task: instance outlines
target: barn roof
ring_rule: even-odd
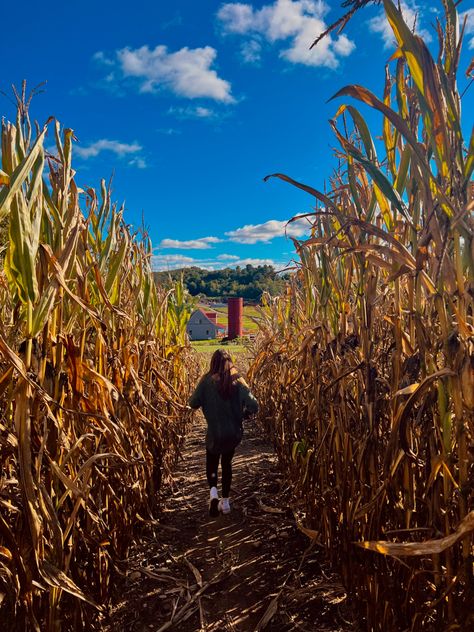
[[[227,327],[225,325],[221,325],[214,321],[209,318],[204,310],[200,308],[199,308],[194,311],[192,315],[199,313],[211,324],[219,329],[223,329],[224,331]]]

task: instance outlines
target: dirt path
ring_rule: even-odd
[[[294,630],[344,632],[354,629],[344,621],[349,618],[343,589],[326,568],[323,551],[313,548],[307,551],[309,540],[296,529],[294,517],[288,506],[288,494],[271,447],[260,439],[252,425],[246,427],[245,437],[234,458],[234,478],[231,496],[232,513],[213,519],[208,516],[208,490],[204,473],[204,442],[205,424],[200,414],[189,436],[172,484],[172,492],[165,501],[158,525],[135,545],[116,591],[111,617],[101,628],[111,632],[171,631],[178,632],[249,632],[263,629],[278,632]]]

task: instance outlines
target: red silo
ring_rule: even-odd
[[[229,339],[233,339],[242,336],[243,301],[243,298],[228,298],[228,335]]]

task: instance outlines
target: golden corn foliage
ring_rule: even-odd
[[[285,296],[267,301],[261,312],[264,318],[250,375],[263,405],[262,420],[273,438],[296,491],[306,533],[323,543],[341,572],[363,629],[387,632],[407,630],[472,629],[473,578],[474,482],[474,205],[467,196],[474,163],[474,136],[464,145],[460,98],[456,84],[461,38],[456,7],[450,0],[444,1],[445,25],[438,24],[440,54],[435,61],[423,41],[411,32],[391,0],[384,0],[384,8],[398,45],[386,77],[382,100],[361,86],[348,85],[335,96],[350,96],[383,114],[382,143],[375,143],[362,113],[352,104],[341,105],[331,123],[339,144],[340,167],[326,195],[281,174],[273,174],[316,197],[317,209],[311,216],[311,239],[295,243],[300,259],[298,271]]]
[[[123,210],[110,203],[110,191],[103,182],[100,194],[78,188],[72,163],[73,132],[50,120],[34,137],[24,102],[19,107],[17,124],[2,124],[2,164],[0,174],[0,221],[7,225],[0,275],[0,617],[3,629],[31,630],[90,629],[93,607],[106,604],[115,561],[125,558],[133,530],[152,516],[161,484],[176,460],[190,414],[183,408],[195,371],[184,343],[186,302],[182,285],[167,293],[155,287],[150,266],[151,246],[147,238],[132,233],[122,218]],[[55,135],[57,156],[44,151],[46,132]]]

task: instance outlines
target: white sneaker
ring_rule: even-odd
[[[228,498],[221,498],[218,503],[218,510],[224,514],[226,514],[230,513],[231,509],[230,505],[229,500]]]
[[[218,491],[216,487],[211,487],[210,490],[209,512],[210,516],[215,517],[219,516],[219,510],[218,506],[219,502],[218,495]]]

